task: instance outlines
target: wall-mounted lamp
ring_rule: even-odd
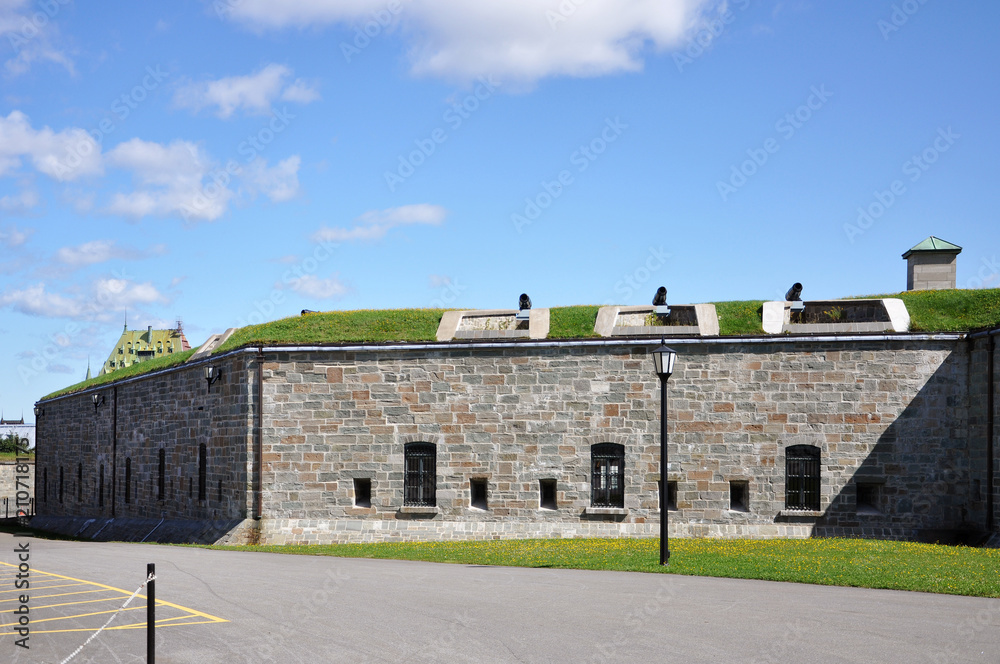
[[[34,405],[34,413],[36,417],[37,418],[43,415],[44,415],[44,408],[38,405]]]
[[[92,395],[92,401],[95,408],[95,412],[102,406],[105,404],[105,397],[103,393],[96,393]]]
[[[214,366],[205,366],[205,378],[208,384],[210,390],[211,385],[218,381],[221,376],[221,371],[218,367]]]

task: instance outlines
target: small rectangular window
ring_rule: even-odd
[[[475,508],[486,510],[488,509],[487,492],[487,479],[483,478],[470,479],[470,505]]]
[[[666,507],[668,511],[677,511],[677,481],[667,481],[667,490]]]
[[[857,496],[857,512],[864,514],[881,514],[880,503],[880,485],[876,483],[864,483],[860,482],[856,484]]]
[[[730,481],[730,510],[744,512],[749,511],[749,493],[747,481]]]
[[[539,481],[540,497],[540,509],[557,510],[557,485],[555,479],[543,479]]]
[[[354,478],[354,503],[356,507],[371,508],[371,479],[365,478]]]

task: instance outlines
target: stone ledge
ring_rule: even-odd
[[[440,513],[439,507],[435,506],[411,506],[403,505],[397,511],[402,514],[431,515]]]
[[[585,508],[583,514],[588,515],[599,515],[606,516],[610,515],[615,516],[627,516],[629,512],[628,508],[595,507],[590,506]]]
[[[778,514],[779,517],[788,517],[811,518],[821,518],[826,514],[822,511],[798,510],[780,510]]]

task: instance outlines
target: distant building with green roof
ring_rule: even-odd
[[[190,349],[190,344],[185,336],[180,321],[174,329],[154,330],[151,325],[144,330],[129,330],[126,324],[120,337],[98,375],[106,374],[132,365],[136,363]]]

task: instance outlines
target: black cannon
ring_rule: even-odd
[[[792,287],[785,293],[785,301],[801,301],[802,284],[797,282],[792,285]]]

